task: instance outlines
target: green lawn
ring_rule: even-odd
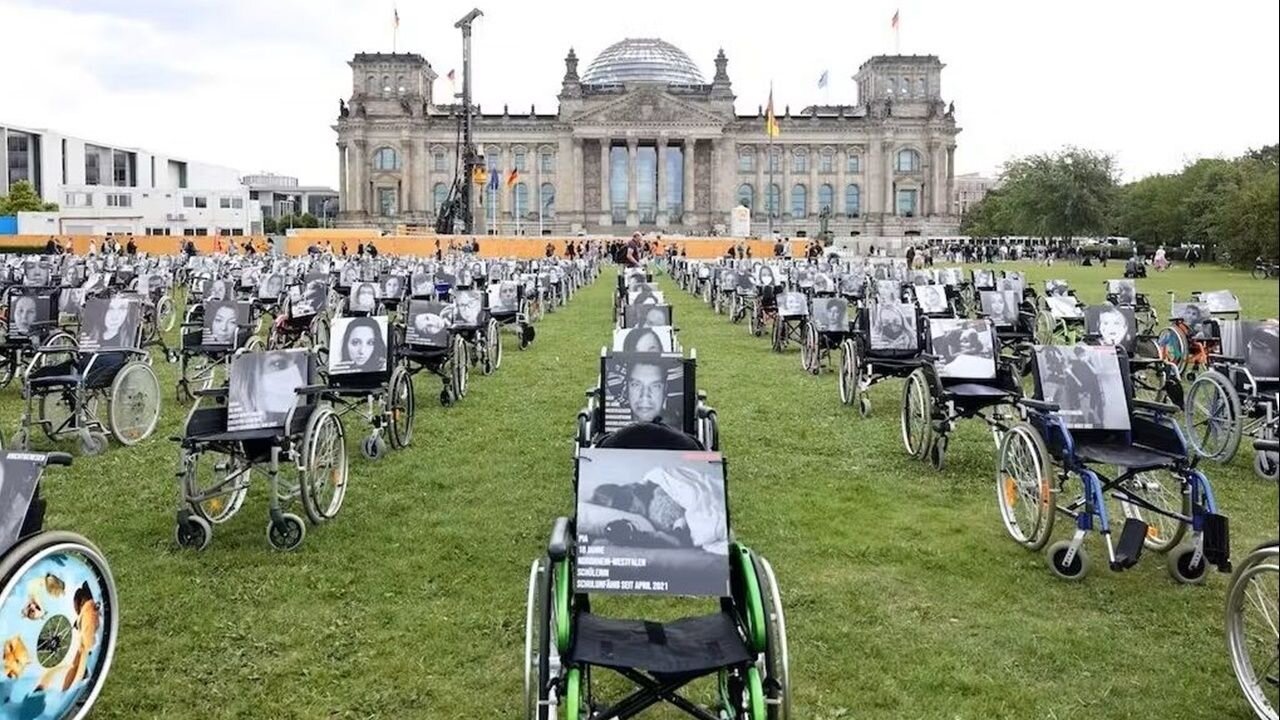
[[[94,716],[100,718],[519,718],[525,592],[529,561],[542,550],[552,519],[571,510],[570,458],[574,416],[597,372],[599,348],[609,339],[612,272],[598,282],[539,325],[535,346],[519,354],[510,335],[503,367],[494,377],[475,377],[468,397],[456,408],[439,407],[437,380],[420,375],[414,444],[375,464],[357,456],[362,428],[350,423],[351,485],[339,519],[310,533],[298,553],[276,554],[265,545],[266,503],[261,484],[203,554],[179,550],[172,543],[177,448],[167,437],[177,432],[183,411],[172,400],[173,369],[162,367],[166,414],[152,440],[46,474],[47,527],[80,531],[99,545],[111,561],[122,596],[121,640],[111,674]],[[699,381],[721,418],[735,533],[771,560],[778,573],[788,617],[796,718],[1248,718],[1225,655],[1221,618],[1226,578],[1215,574],[1201,587],[1177,586],[1154,554],[1123,575],[1106,571],[1102,546],[1090,541],[1095,570],[1079,585],[1054,580],[1040,554],[1026,553],[1005,536],[993,498],[994,450],[982,427],[962,426],[941,474],[904,456],[898,436],[899,382],[874,388],[872,416],[864,420],[838,400],[835,376],[802,373],[797,349],[783,356],[663,279],[686,347],[699,351]],[[1230,517],[1236,554],[1280,532],[1277,487],[1254,478],[1244,452],[1231,467],[1209,467],[1220,503]],[[1179,269],[1138,282],[1167,316],[1167,290],[1232,288],[1252,318],[1277,313],[1277,283],[1211,268]],[[1120,276],[1120,263],[1107,269],[1019,265],[1034,279],[1066,277],[1087,301],[1101,300],[1103,278]],[[20,402],[17,388],[0,393],[6,438],[16,426]]]

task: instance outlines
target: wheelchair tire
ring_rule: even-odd
[[[1182,332],[1175,327],[1164,328],[1157,336],[1156,343],[1161,358],[1174,365],[1178,370],[1180,375],[1184,375],[1187,371],[1188,359],[1188,343]]]
[[[760,593],[765,605],[765,624],[767,643],[762,663],[758,662],[756,667],[763,675],[763,691],[767,720],[788,720],[790,712],[789,653],[787,642],[785,617],[779,587],[772,566],[765,557],[752,553]]]
[[[1070,540],[1062,540],[1050,545],[1047,552],[1047,560],[1050,568],[1054,575],[1062,579],[1070,581],[1080,581],[1087,575],[1091,564],[1088,556],[1083,546],[1078,548],[1070,564],[1065,562],[1066,555],[1072,543]]]
[[[558,649],[552,639],[551,622],[551,589],[549,565],[545,556],[533,561],[530,571],[526,613],[525,654],[525,677],[526,719],[531,720],[553,720],[558,716],[556,699],[550,691],[554,682],[559,680],[561,673],[561,662]],[[539,712],[540,703],[550,704],[547,712]],[[543,658],[547,660],[543,670]]]
[[[938,435],[934,441],[928,453],[929,461],[934,470],[940,472],[945,469],[947,448],[949,443],[948,436],[944,435]]]
[[[123,446],[132,446],[148,438],[154,430],[159,419],[161,408],[161,391],[158,379],[153,369],[144,362],[133,361],[128,363],[118,372],[111,385],[109,397],[108,417],[112,434]]]
[[[904,384],[900,417],[900,431],[905,450],[913,459],[922,460],[926,458],[934,442],[935,430],[932,420],[934,399],[928,378],[923,369],[918,368],[911,373]]]
[[[1252,654],[1265,649],[1257,645],[1256,638],[1261,633],[1275,634],[1274,618],[1278,616],[1276,584],[1280,574],[1280,545],[1273,541],[1255,548],[1236,569],[1230,581],[1226,602],[1225,623],[1228,650],[1234,674],[1247,701],[1258,718],[1275,719],[1280,708],[1280,697],[1273,679],[1274,661],[1267,655],[1256,656]],[[1251,616],[1251,610],[1258,614]]]
[[[499,347],[501,343],[500,328],[496,319],[490,318],[485,328],[484,349],[482,360],[482,371],[484,375],[491,375],[497,368],[495,357],[500,351]]]
[[[270,546],[274,549],[280,551],[291,551],[297,549],[304,540],[306,532],[306,525],[302,518],[292,513],[282,513],[279,521],[269,520],[267,527],[267,536]]]
[[[198,515],[187,513],[182,518],[181,513],[174,527],[174,541],[180,547],[197,551],[202,551],[208,547],[212,538],[212,528],[208,521]]]
[[[103,433],[98,431],[82,430],[79,434],[79,440],[81,453],[87,457],[94,457],[102,454],[108,449],[109,443],[107,436]]]
[[[1056,337],[1057,323],[1052,314],[1043,309],[1038,311],[1035,316],[1035,340],[1037,344],[1044,345],[1049,345],[1053,344]]]
[[[101,552],[87,539],[69,532],[40,532],[18,543],[0,558],[0,608],[12,608],[17,612],[0,618],[9,642],[25,645],[33,661],[16,670],[18,676],[6,678],[10,689],[0,701],[0,715],[19,717],[27,715],[26,701],[40,697],[44,716],[70,720],[80,720],[89,715],[112,666],[119,627],[118,594],[109,566]],[[11,601],[20,593],[25,595],[33,586],[43,589],[43,616],[32,620],[22,613],[23,603]],[[33,690],[53,667],[53,681],[60,690],[66,679],[71,681],[66,691],[48,694]],[[73,674],[78,666],[85,671],[78,681]],[[49,588],[55,581],[59,586],[56,594]],[[71,667],[65,674],[58,669]],[[30,688],[22,694],[17,688]]]
[[[1167,554],[1166,568],[1173,579],[1182,584],[1201,584],[1208,574],[1208,562],[1201,551],[1198,564],[1193,566],[1191,562],[1197,552],[1194,544],[1183,544]]]
[[[1056,491],[1052,486],[1049,453],[1038,431],[1028,423],[1022,422],[1009,429],[1001,439],[998,454],[996,476],[996,494],[1002,520],[1010,537],[1028,550],[1037,551],[1044,547],[1051,537],[1056,514]],[[1020,507],[1033,506],[1033,513],[1020,513]]]
[[[786,342],[784,322],[781,315],[775,315],[773,319],[771,333],[771,347],[774,352],[782,353],[786,348]]]
[[[461,336],[455,336],[455,344],[453,356],[453,391],[457,400],[466,396],[469,370],[469,349],[468,345]]]
[[[393,371],[389,385],[388,399],[390,419],[390,435],[392,446],[398,449],[402,449],[408,446],[412,440],[415,401],[412,377],[401,365]]]
[[[1243,420],[1240,398],[1235,388],[1227,377],[1215,370],[1210,370],[1197,377],[1188,390],[1184,404],[1184,431],[1194,451],[1201,457],[1222,463],[1230,462],[1234,458],[1243,435]]]
[[[802,347],[801,358],[802,368],[812,374],[817,375],[820,369],[818,359],[819,347],[819,339],[818,332],[815,325],[810,322],[805,322],[804,327],[805,339]]]
[[[841,401],[843,405],[852,405],[855,399],[855,387],[858,379],[857,358],[857,352],[853,339],[846,339],[841,342],[838,381],[838,388]]]
[[[164,333],[172,331],[176,323],[177,317],[177,313],[173,301],[168,295],[164,295],[157,301],[155,310],[157,327]]]
[[[348,483],[348,464],[344,430],[339,417],[331,408],[323,406],[313,411],[308,421],[303,441],[303,456],[305,463],[300,482],[300,492],[303,508],[309,520],[314,524],[319,524],[335,518],[342,505]]]
[[[1280,454],[1273,451],[1254,450],[1253,469],[1256,476],[1263,480],[1269,481],[1275,483],[1280,477]]]

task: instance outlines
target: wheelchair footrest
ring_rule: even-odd
[[[1211,512],[1204,517],[1203,546],[1204,555],[1207,563],[1213,565],[1223,572],[1231,572],[1229,532],[1229,522],[1226,516]]]
[[[1148,530],[1148,524],[1138,518],[1127,518],[1122,529],[1116,553],[1113,570],[1122,570],[1132,567],[1138,563],[1143,549]]]

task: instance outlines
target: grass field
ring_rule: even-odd
[[[261,485],[203,554],[178,550],[172,540],[177,449],[167,438],[177,432],[183,410],[172,401],[172,368],[160,368],[167,401],[162,425],[148,442],[46,474],[47,527],[82,532],[100,546],[111,562],[121,594],[121,639],[112,672],[94,715],[99,718],[519,718],[527,565],[543,549],[552,520],[571,509],[570,457],[574,415],[598,369],[598,350],[610,335],[611,271],[566,308],[545,318],[533,348],[518,354],[509,335],[503,368],[494,377],[474,377],[469,396],[458,407],[440,408],[436,380],[420,377],[414,445],[375,464],[358,457],[360,426],[348,425],[352,482],[340,518],[309,533],[300,551],[280,555],[266,546],[266,499]],[[906,457],[898,437],[899,382],[875,387],[871,417],[864,420],[838,400],[835,375],[802,373],[797,349],[783,356],[663,279],[685,347],[699,351],[699,382],[718,411],[730,470],[729,494],[736,535],[770,559],[778,573],[788,617],[796,717],[812,720],[839,718],[1249,718],[1228,665],[1221,626],[1226,578],[1215,574],[1199,588],[1176,585],[1154,553],[1123,575],[1106,571],[1102,546],[1091,541],[1094,571],[1082,584],[1053,579],[1041,555],[1024,552],[1005,536],[993,496],[994,449],[983,428],[962,426],[942,474]],[[1243,451],[1232,466],[1208,468],[1221,505],[1230,517],[1236,555],[1280,532],[1277,486],[1255,479]],[[1166,290],[1233,289],[1251,318],[1276,315],[1278,284],[1212,268],[1179,269],[1138,283],[1167,315]],[[1108,268],[1020,266],[1034,279],[1065,277],[1087,302],[1102,299],[1102,280],[1122,272],[1117,263]],[[5,437],[16,427],[20,402],[17,388],[0,392]]]

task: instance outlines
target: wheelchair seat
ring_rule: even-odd
[[[603,436],[597,445],[602,448],[700,451],[705,449],[697,439],[679,430],[657,422],[638,422],[626,426]]]
[[[980,398],[985,397],[1002,397],[1014,394],[1012,391],[995,386],[976,383],[964,382],[951,385],[947,385],[946,390],[950,393],[957,396],[962,397]]]
[[[606,618],[585,611],[577,615],[573,636],[575,640],[569,651],[568,661],[620,669],[637,669],[660,675],[700,674],[730,665],[745,663],[754,657],[747,647],[734,617],[726,610],[714,614],[679,619],[668,623]]]
[[[51,364],[34,370],[28,380],[32,388],[46,388],[77,385],[83,377],[86,388],[99,389],[110,386],[119,370],[128,362],[128,354],[121,352],[103,352],[96,355],[97,359],[85,377],[84,370],[89,364],[92,355],[85,355],[78,358]]]
[[[1143,468],[1166,467],[1179,458],[1175,455],[1120,441],[1109,441],[1104,439],[1082,441],[1076,448],[1077,455],[1086,462],[1098,463],[1132,469]]]

